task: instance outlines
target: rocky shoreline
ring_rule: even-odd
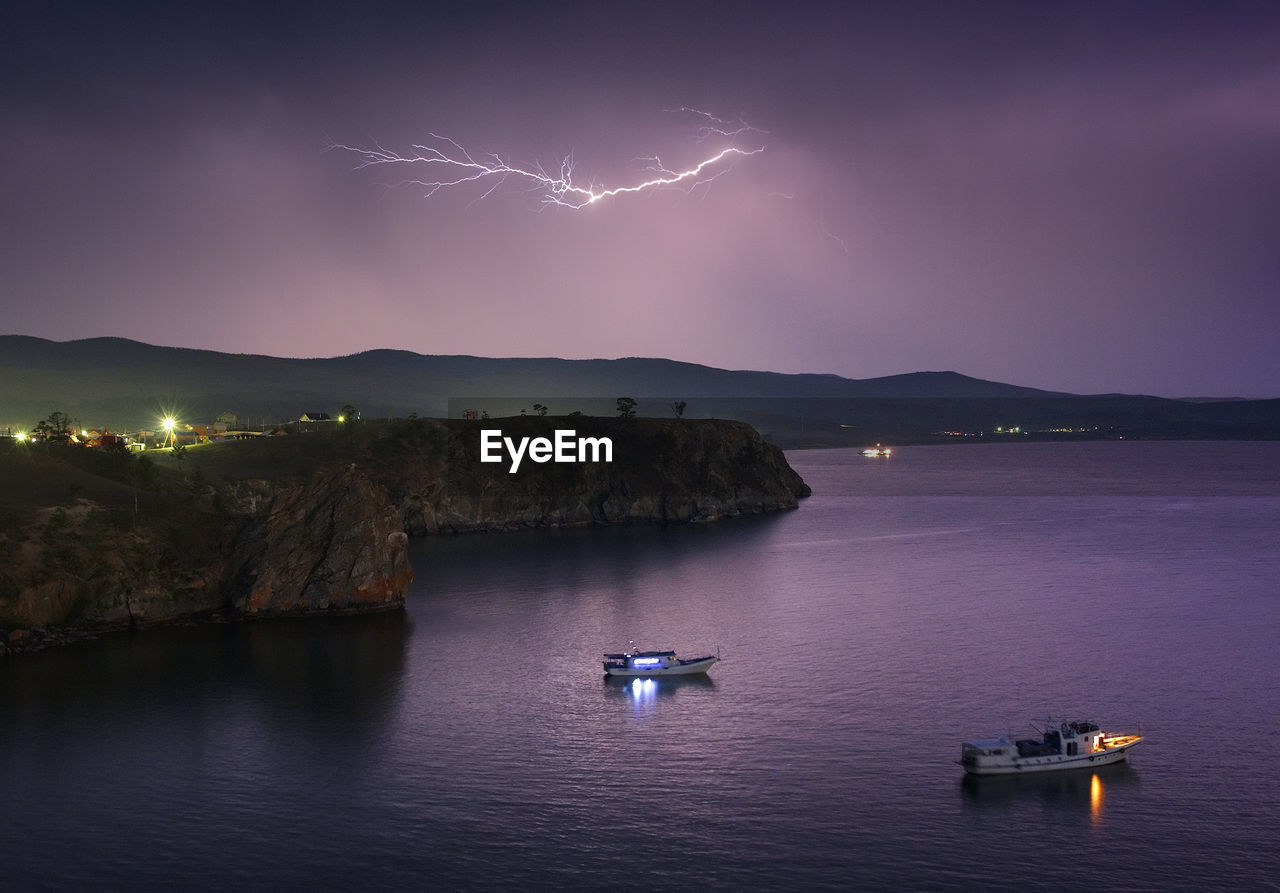
[[[401,609],[414,573],[408,562],[408,536],[504,531],[523,528],[644,523],[693,523],[795,508],[810,489],[788,464],[780,449],[763,441],[751,426],[731,421],[521,417],[488,424],[528,438],[571,424],[584,433],[612,439],[612,462],[589,464],[530,463],[518,474],[479,460],[479,422],[405,420],[233,444],[210,445],[158,460],[150,488],[140,486],[135,457],[116,458],[115,465],[58,465],[74,453],[0,455],[6,475],[27,472],[63,485],[69,498],[43,502],[25,517],[10,510],[0,533],[0,555],[8,562],[0,580],[0,655],[73,642],[105,632],[184,622]]]

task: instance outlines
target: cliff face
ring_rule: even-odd
[[[154,503],[142,512],[110,507],[87,497],[36,512],[26,537],[7,524],[0,547],[10,558],[0,581],[0,647],[21,648],[39,645],[42,637],[56,641],[78,631],[144,626],[207,615],[260,616],[383,609],[400,606],[412,577],[400,514],[383,489],[365,475],[340,468],[319,468],[306,479],[275,482],[248,480],[215,485],[199,482],[180,493],[141,493],[140,501]]]
[[[690,522],[794,508],[809,489],[775,448],[748,426],[737,422],[518,418],[481,423],[414,420],[199,447],[178,458],[164,453],[153,470],[135,457],[114,457],[109,465],[86,467],[88,450],[50,445],[0,450],[0,473],[7,479],[27,474],[48,485],[28,500],[43,504],[26,514],[0,503],[0,653],[65,639],[79,632],[145,625],[204,615],[259,616],[387,609],[401,606],[413,574],[407,559],[407,535],[625,522]],[[611,440],[612,462],[537,463],[526,457],[515,475],[507,454],[497,462],[480,462],[480,431],[498,429],[510,439],[554,437],[554,429],[572,427],[578,435]]]
[[[239,532],[227,563],[223,588],[235,613],[247,615],[269,615],[376,609],[401,605],[412,575],[407,556],[407,536],[384,488],[353,469],[322,469],[304,483],[275,490],[267,482],[255,481],[245,483],[241,499],[247,498],[248,521]]]
[[[428,479],[411,472],[396,480],[406,530],[412,534],[505,530],[522,527],[649,522],[680,522],[703,521],[797,508],[798,499],[809,495],[809,488],[787,463],[780,449],[764,442],[754,428],[738,422],[698,420],[671,422],[640,419],[543,419],[522,417],[491,422],[449,423],[447,463]],[[536,463],[524,457],[516,473],[510,473],[510,453],[502,450],[500,463],[480,463],[481,431],[497,430],[517,444],[524,438],[553,437],[556,428],[573,430],[577,437],[608,438],[613,446],[612,462]]]
[[[0,628],[19,628],[8,636],[10,646],[27,637],[24,628],[52,625],[82,628],[112,628],[166,620],[209,610],[218,590],[221,567],[215,545],[217,537],[184,538],[174,530],[133,523],[123,511],[111,511],[93,499],[78,496],[67,505],[37,510],[24,539],[10,527],[3,533],[3,550],[8,557],[0,583]]]

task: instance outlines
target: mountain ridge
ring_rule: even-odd
[[[366,418],[476,416],[498,418],[528,414],[613,416],[619,396],[634,397],[643,416],[738,419],[754,425],[765,437],[782,446],[856,446],[864,442],[972,442],[976,437],[1013,434],[1041,439],[1170,438],[1181,439],[1280,439],[1280,400],[1188,401],[1142,395],[1079,395],[982,380],[951,371],[922,371],[854,380],[833,374],[732,370],[662,358],[579,359],[429,354],[386,348],[333,357],[296,358],[158,346],[114,336],[58,342],[24,335],[0,335],[0,430],[24,431],[56,410],[88,427],[125,431],[154,430],[165,415],[193,424],[208,424],[224,412],[236,415],[239,427],[262,430],[316,411],[336,416],[347,405]]]
[[[0,408],[17,403],[75,404],[83,415],[97,403],[115,403],[130,385],[141,400],[178,400],[198,412],[236,411],[248,416],[281,412],[280,400],[269,400],[267,390],[289,397],[288,419],[306,410],[352,404],[374,415],[444,415],[449,398],[474,397],[525,398],[544,402],[557,398],[673,397],[678,399],[745,397],[1043,397],[1068,395],[978,379],[953,372],[917,372],[867,379],[852,379],[828,373],[780,373],[763,370],[731,370],[664,358],[568,359],[553,357],[484,357],[462,354],[422,354],[396,349],[379,349],[332,357],[297,358],[159,346],[117,337],[57,341],[22,335],[0,335],[0,368],[8,385],[0,388]],[[255,404],[241,408],[204,406],[214,399]],[[316,405],[296,406],[292,400],[309,400]]]
[[[60,341],[25,335],[0,335],[0,363],[9,366],[11,358],[24,359],[27,364],[79,358],[101,359],[102,355],[94,348],[109,347],[131,351],[136,355],[164,353],[169,356],[154,359],[170,359],[174,357],[231,359],[250,362],[263,361],[294,365],[363,366],[373,359],[392,359],[414,363],[502,364],[554,364],[558,365],[627,368],[661,366],[690,373],[719,376],[760,376],[781,380],[811,383],[822,382],[842,386],[865,386],[907,381],[926,376],[970,383],[978,390],[1000,389],[1017,396],[1079,396],[1066,392],[1053,391],[981,379],[950,370],[925,370],[859,379],[828,373],[785,373],[759,369],[728,369],[704,364],[658,357],[581,358],[575,359],[547,356],[488,357],[470,354],[424,354],[397,348],[379,348],[333,356],[289,357],[266,354],[218,351],[210,349],[157,345],[117,336],[106,336]],[[117,354],[109,358],[117,363],[121,357]],[[968,396],[989,396],[986,392]]]

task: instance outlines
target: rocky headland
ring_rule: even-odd
[[[748,425],[732,421],[581,418],[521,417],[481,422],[417,419],[337,425],[241,442],[202,445],[174,453],[133,455],[60,445],[4,443],[0,448],[0,474],[6,484],[0,514],[0,652],[28,650],[110,630],[209,618],[225,619],[394,609],[402,606],[412,576],[406,544],[410,536],[633,522],[690,523],[794,508],[810,490],[775,447]],[[525,462],[512,474],[509,461],[480,462],[481,431],[498,429],[513,440],[553,437],[557,428],[611,441],[612,462]]]

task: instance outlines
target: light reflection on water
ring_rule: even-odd
[[[602,676],[605,690],[612,695],[625,697],[638,711],[654,709],[661,702],[675,699],[682,692],[710,693],[715,691],[715,681],[708,674],[692,674],[687,676],[653,677],[638,677],[632,678],[608,676]]]
[[[966,808],[979,812],[1017,812],[1019,808],[1034,803],[1065,818],[1071,816],[1087,817],[1091,825],[1098,827],[1104,825],[1106,801],[1109,794],[1116,796],[1133,795],[1142,781],[1143,771],[1128,761],[1090,770],[1074,770],[1014,775],[986,776],[964,775],[960,783],[963,802]],[[1139,761],[1138,748],[1133,759]]]

